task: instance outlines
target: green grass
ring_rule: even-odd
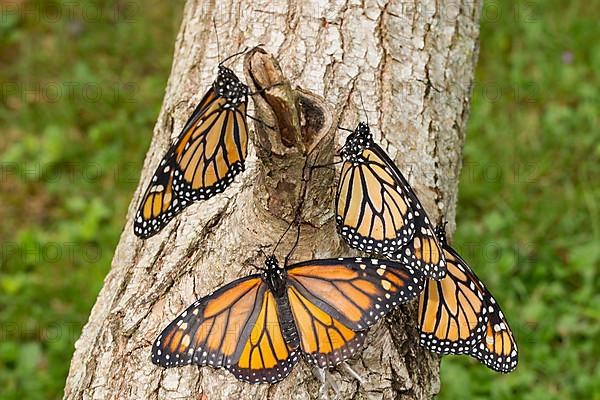
[[[502,5],[503,16],[500,20],[484,19],[482,23],[481,50],[464,155],[465,168],[461,177],[455,243],[496,297],[508,317],[519,344],[520,360],[516,371],[508,375],[496,374],[466,357],[444,357],[442,364],[442,390],[439,399],[535,399],[600,398],[600,369],[597,362],[600,352],[600,284],[598,274],[600,263],[600,133],[599,129],[600,45],[595,39],[600,33],[597,17],[600,7],[591,3],[546,1],[537,3],[525,2]],[[484,88],[502,88],[502,95],[495,100],[496,92],[491,90],[486,97]]]
[[[125,216],[160,107],[169,70],[182,4],[154,1],[139,3],[124,2],[119,15],[113,1],[66,2],[59,19],[52,2],[30,2],[26,19],[7,13],[2,15],[0,27],[0,80],[3,84],[0,104],[2,187],[0,238],[3,244],[0,268],[0,318],[3,322],[0,334],[0,398],[5,399],[50,399],[62,397],[62,390],[74,344],[88,315],[107,272],[124,223]],[[68,17],[69,4],[74,5],[72,18]]]
[[[520,364],[514,373],[500,376],[465,356],[443,358],[441,399],[600,399],[600,370],[596,363],[600,353],[600,289],[598,274],[600,263],[600,133],[598,127],[600,52],[599,6],[581,0],[573,2],[486,3],[482,25],[481,52],[465,151],[455,243],[502,305],[519,342]],[[27,1],[45,16],[36,21],[36,13],[23,18],[5,14],[0,21],[0,82],[4,82],[0,99],[2,207],[0,211],[2,252],[0,262],[0,398],[5,399],[47,399],[60,398],[74,345],[109,268],[163,96],[182,4],[155,1],[122,4],[118,14],[113,1],[94,1],[104,12],[96,19],[87,1],[78,3],[72,20],[64,15],[56,21],[49,1]],[[80,82],[70,96],[66,82]],[[494,17],[493,10],[502,10],[501,18]],[[86,83],[91,93],[81,90]],[[87,7],[87,18],[80,13]]]

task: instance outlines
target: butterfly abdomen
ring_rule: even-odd
[[[300,343],[297,327],[296,327],[293,316],[287,293],[284,292],[282,295],[276,296],[276,301],[279,317],[279,322],[284,341],[286,342],[291,349],[295,349],[299,347]]]

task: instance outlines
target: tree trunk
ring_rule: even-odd
[[[416,4],[399,1],[315,2],[233,0],[187,1],[165,98],[138,189],[130,206],[127,222],[102,290],[76,347],[65,389],[65,399],[314,399],[324,396],[323,387],[306,363],[300,362],[289,377],[277,385],[252,385],[236,381],[227,371],[203,367],[159,368],[150,362],[151,344],[161,330],[189,304],[229,281],[254,271],[264,261],[259,249],[269,253],[288,226],[299,203],[302,211],[301,238],[291,261],[352,254],[334,232],[333,201],[336,183],[333,169],[310,169],[305,166],[330,162],[340,141],[338,125],[352,128],[364,116],[358,94],[362,94],[366,110],[375,137],[403,170],[435,222],[443,216],[453,229],[458,178],[474,68],[477,57],[479,2],[428,1]],[[133,216],[144,190],[172,138],[176,137],[193,109],[216,75],[217,55],[213,16],[216,20],[221,58],[247,46],[262,44],[265,50],[274,54],[281,67],[265,52],[253,51],[246,56],[243,68],[246,82],[255,89],[277,82],[285,83],[253,97],[254,111],[249,112],[276,129],[254,124],[246,170],[226,192],[189,207],[156,236],[144,241],[133,236]],[[419,346],[416,330],[416,303],[401,308],[371,330],[362,356],[347,363],[361,376],[361,384],[342,367],[330,371],[342,399],[429,399],[439,391],[439,359]],[[275,254],[282,260],[291,248],[296,234],[288,234]],[[242,62],[235,62],[236,70],[241,71]]]

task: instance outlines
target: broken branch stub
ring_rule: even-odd
[[[258,47],[247,53],[244,64],[244,70],[253,98],[255,106],[254,117],[261,122],[255,123],[254,139],[261,170],[255,193],[263,208],[276,217],[290,221],[295,217],[297,210],[302,211],[304,204],[310,205],[310,215],[303,214],[301,219],[315,226],[321,226],[330,219],[333,197],[334,169],[314,169],[312,166],[331,163],[333,159],[333,141],[335,133],[334,111],[321,97],[307,90],[292,87],[290,81],[286,78],[274,57]]]

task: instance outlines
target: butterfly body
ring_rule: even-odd
[[[348,137],[339,154],[344,161],[336,195],[336,223],[338,232],[351,247],[370,253],[376,253],[422,269],[426,275],[438,280],[445,275],[445,261],[427,215],[416,195],[402,174],[382,148],[374,142],[368,124],[361,122]]]
[[[266,259],[265,264],[265,269],[261,275],[263,281],[274,296],[276,302],[278,314],[280,318],[279,322],[284,342],[292,349],[296,349],[300,346],[298,331],[293,319],[293,315],[287,294],[287,273],[284,268],[280,267],[276,258],[272,256]]]
[[[227,368],[238,380],[254,383],[274,383],[286,377],[302,355],[308,363],[324,368],[334,366],[356,354],[363,346],[367,330],[397,305],[417,297],[425,284],[421,272],[401,264],[369,258],[348,258],[313,260],[281,267],[274,257],[269,257],[261,273],[238,279],[195,302],[162,331],[155,342],[152,351],[152,362],[164,367],[193,364]]]
[[[249,91],[248,86],[242,83],[232,70],[220,64],[218,73],[218,77],[213,84],[213,88],[218,96],[227,99],[223,107],[227,109],[236,107],[242,102],[247,102],[248,95]]]
[[[355,132],[348,136],[345,144],[340,152],[340,156],[345,160],[355,165],[355,166],[361,163],[365,163],[367,161],[363,156],[362,152],[371,145],[373,144],[373,137],[367,124],[360,123]]]

